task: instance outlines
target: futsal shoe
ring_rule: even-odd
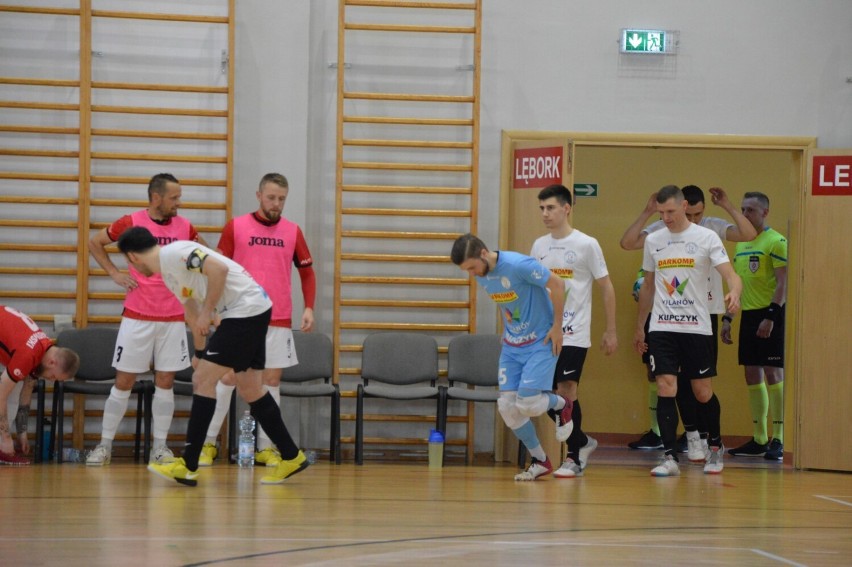
[[[301,449],[295,458],[288,460],[281,460],[277,466],[276,470],[270,475],[261,478],[261,484],[278,484],[282,483],[288,478],[306,469],[310,464]]]
[[[563,397],[566,405],[557,413],[556,430],[555,437],[558,442],[565,442],[570,436],[574,428],[572,417],[573,401]]]
[[[533,457],[530,465],[527,470],[515,475],[514,480],[519,481],[533,481],[544,475],[549,474],[554,470],[548,457],[545,461],[540,461]]]
[[[769,444],[766,452],[763,459],[774,461],[783,461],[783,443],[777,439],[772,439]]]
[[[591,437],[587,435],[587,443],[583,447],[579,449],[579,465],[582,471],[585,469],[588,463],[588,459],[592,452],[594,452],[598,446],[598,441]]]
[[[768,448],[768,444],[760,444],[753,438],[739,447],[734,448],[727,451],[729,455],[741,457],[763,457],[766,453]]]
[[[153,451],[152,452],[148,463],[160,464],[164,464],[168,463],[173,462],[175,458],[173,453],[167,446],[163,446]]]
[[[559,469],[553,472],[553,476],[556,478],[563,479],[580,477],[584,475],[582,468],[570,458],[567,458],[563,463]]]
[[[111,461],[111,449],[104,445],[99,443],[89,454],[86,459],[86,466],[103,466],[109,464]]]
[[[659,464],[651,470],[651,475],[657,477],[663,477],[678,476],[680,473],[678,464],[673,455],[664,455]]]
[[[717,447],[711,446],[709,449],[709,453],[704,468],[704,474],[720,474],[724,468],[723,459],[724,447]]]
[[[695,463],[704,463],[706,460],[705,450],[702,444],[702,440],[698,431],[693,431],[689,432],[686,432],[688,447],[687,453],[689,461]]]
[[[212,466],[214,460],[218,454],[218,450],[215,444],[211,443],[205,443],[202,448],[201,453],[199,457],[199,466]]]
[[[147,466],[148,470],[166,479],[173,480],[181,484],[189,486],[197,486],[198,471],[191,471],[187,468],[183,458],[178,458],[170,463],[164,464],[156,464],[152,463]]]
[[[266,467],[277,467],[282,460],[281,456],[278,450],[272,447],[269,447],[255,453],[255,462],[261,464],[265,464]]]
[[[658,450],[663,449],[664,446],[661,437],[652,430],[649,430],[638,440],[628,443],[628,448],[636,450]]]
[[[10,454],[0,451],[0,464],[4,465],[19,466],[23,466],[30,465],[31,461],[26,456],[13,453]]]

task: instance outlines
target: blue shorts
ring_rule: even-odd
[[[552,390],[554,372],[558,358],[552,354],[552,345],[542,341],[529,346],[517,347],[503,345],[500,358],[499,387],[500,391],[517,391],[521,389],[533,389],[548,392]]]

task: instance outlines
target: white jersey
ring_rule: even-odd
[[[566,294],[563,315],[563,345],[567,345],[587,348],[591,346],[590,325],[593,281],[608,275],[606,263],[598,240],[575,229],[566,238],[556,239],[548,234],[537,239],[531,249],[531,255],[564,281]]]
[[[706,284],[711,271],[715,271],[716,266],[730,262],[720,237],[714,232],[695,224],[690,224],[688,228],[678,233],[673,233],[666,228],[649,234],[645,241],[642,267],[647,273],[654,272],[655,291],[649,331],[666,331],[708,335],[712,334]]]
[[[708,306],[710,314],[722,314],[726,312],[723,287],[721,276],[716,270],[712,270],[708,282]],[[723,242],[727,239],[727,229],[735,225],[721,218],[704,216],[698,224],[715,232]],[[665,223],[661,219],[645,227],[642,232],[649,234],[665,227]]]
[[[201,272],[204,261],[210,256],[227,265],[228,269],[224,291],[215,308],[221,318],[244,318],[258,315],[271,308],[272,303],[265,291],[249,274],[244,268],[232,260],[196,242],[184,241],[176,241],[160,248],[160,262],[163,280],[166,286],[183,303],[193,298],[200,304],[204,302],[208,287],[208,279]]]

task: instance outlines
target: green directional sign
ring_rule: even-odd
[[[666,32],[662,30],[654,30],[624,29],[622,34],[621,51],[627,53],[666,53]]]
[[[576,183],[573,186],[574,191],[574,195],[577,197],[583,196],[588,197],[596,197],[598,194],[598,184]]]

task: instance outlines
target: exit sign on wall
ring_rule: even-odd
[[[667,45],[667,33],[663,30],[622,29],[621,50],[624,53],[639,53],[658,54],[670,52],[671,50]]]
[[[812,194],[816,196],[835,195],[852,195],[852,155],[824,155],[820,156],[813,156],[812,171]]]

